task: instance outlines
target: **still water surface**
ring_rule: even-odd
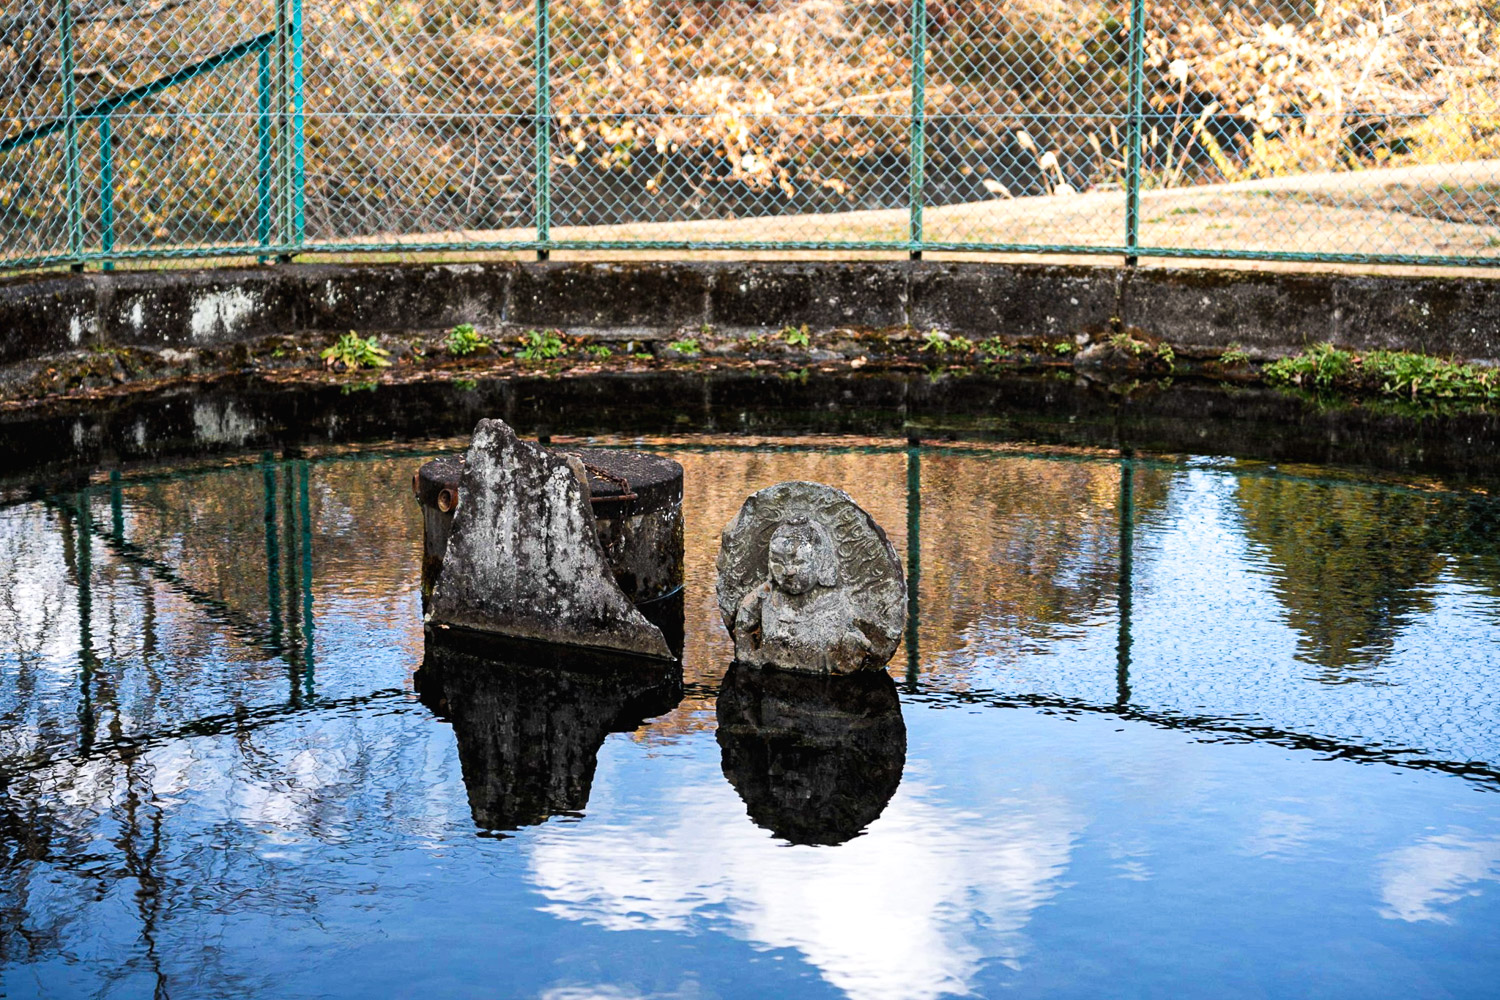
[[[424,451],[267,462],[133,479],[0,510],[0,995],[11,997],[842,997],[907,1000],[948,996],[1491,997],[1500,977],[1500,504],[1489,498],[1224,462],[1148,463],[866,445],[735,448],[683,438],[669,444],[686,469],[687,577],[683,695],[629,709],[606,685],[501,669],[465,676],[463,705],[435,709],[418,698],[420,524],[408,481]],[[796,477],[844,487],[885,527],[917,581],[916,621],[884,680],[856,691],[790,690],[727,670],[730,650],[712,596],[718,532],[751,490]],[[816,740],[780,751],[755,728],[776,700],[819,699]],[[523,754],[496,752],[517,731]]]

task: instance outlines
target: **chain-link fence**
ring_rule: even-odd
[[[276,256],[366,250],[730,249],[1039,252],[1464,265],[1500,264],[1500,3],[1495,0],[1108,0],[1094,4],[1055,0],[10,0],[0,18],[0,265],[11,267],[181,256]]]

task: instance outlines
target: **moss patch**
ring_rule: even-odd
[[[1411,352],[1381,350],[1359,353],[1342,350],[1330,344],[1320,344],[1292,357],[1275,361],[1265,367],[1262,375],[1269,384],[1358,397],[1374,397],[1418,403],[1481,404],[1500,401],[1500,370]]]

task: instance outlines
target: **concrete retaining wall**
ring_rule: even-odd
[[[742,263],[551,263],[356,265],[295,264],[248,268],[23,276],[0,282],[0,364],[91,346],[189,347],[215,345],[285,333],[441,329],[452,325],[554,327],[577,333],[601,328],[657,336],[706,324],[721,330],[774,330],[789,324],[813,327],[934,327],[973,338],[1060,336],[1105,330],[1116,324],[1138,327],[1183,349],[1221,349],[1231,343],[1273,356],[1325,340],[1351,349],[1398,348],[1476,360],[1500,360],[1500,279],[1418,277],[1018,264],[894,262]]]

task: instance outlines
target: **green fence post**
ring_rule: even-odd
[[[304,52],[303,7],[302,0],[291,0],[291,79],[292,115],[291,144],[292,149],[291,180],[292,211],[293,217],[292,234],[294,244],[300,249],[305,242],[305,120],[303,56]]]
[[[104,258],[102,266],[105,271],[113,270],[113,263],[110,257],[115,243],[114,220],[114,164],[112,142],[112,115],[107,112],[98,118],[98,139],[100,147],[100,176],[99,181],[101,248]]]
[[[926,125],[925,104],[927,29],[928,25],[926,0],[912,0],[911,40],[912,80],[909,146],[909,258],[920,261],[922,255]]]
[[[1144,113],[1144,38],[1145,0],[1131,0],[1131,21],[1129,37],[1129,78],[1127,136],[1126,220],[1126,267],[1134,267],[1138,264],[1140,187],[1141,181],[1143,117]]]
[[[552,112],[550,84],[550,64],[551,56],[549,10],[549,0],[536,0],[535,19],[535,138],[536,150],[535,169],[535,221],[538,245],[537,260],[547,260],[550,254],[551,184],[550,127]]]
[[[65,179],[69,254],[75,258],[72,267],[76,272],[83,269],[84,238],[77,100],[74,55],[74,25],[70,0],[59,0],[59,15],[60,81],[63,93],[65,132]]]
[[[294,226],[292,189],[293,181],[291,130],[291,29],[290,0],[276,0],[275,17],[275,64],[272,84],[275,128],[274,137],[274,170],[273,193],[275,221],[273,240],[278,249],[276,260],[284,264],[293,259],[287,250],[293,241]]]
[[[257,109],[257,244],[262,250],[266,249],[271,240],[272,222],[272,152],[271,109],[272,85],[270,47],[264,45],[257,54],[257,80],[258,86]]]

